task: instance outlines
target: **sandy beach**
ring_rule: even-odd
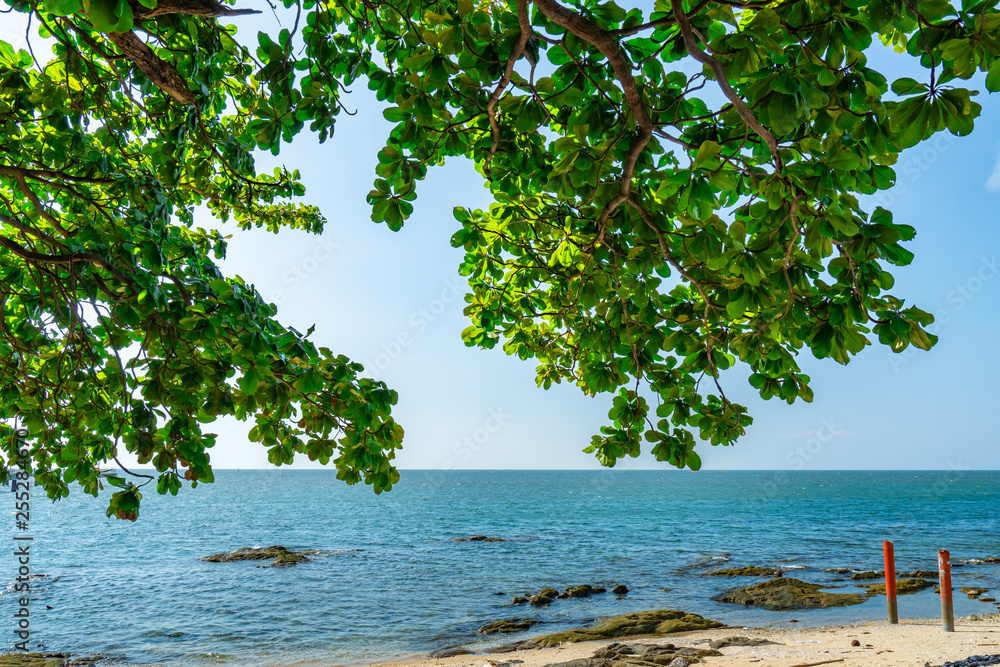
[[[654,638],[626,637],[622,643],[667,644],[696,648],[707,648],[710,641],[733,636],[767,639],[778,645],[720,648],[721,656],[705,657],[702,664],[709,666],[742,667],[746,666],[791,667],[826,664],[850,666],[934,666],[976,655],[1000,654],[1000,614],[956,619],[956,632],[944,633],[939,619],[907,619],[892,627],[884,621],[818,628],[751,628],[729,627]],[[436,659],[381,663],[378,667],[490,667],[491,661],[499,667],[509,664],[519,667],[538,667],[591,656],[593,652],[613,642],[603,641],[564,645],[552,648],[519,650],[512,653],[467,655]]]

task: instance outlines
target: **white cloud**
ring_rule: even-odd
[[[27,26],[27,15],[11,11],[5,14],[0,22],[0,39],[12,45],[15,50],[26,49],[27,45],[25,37],[25,30]],[[5,3],[0,2],[0,8],[7,8]]]

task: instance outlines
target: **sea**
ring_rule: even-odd
[[[134,665],[356,665],[421,656],[453,646],[476,650],[574,627],[588,627],[599,618],[641,610],[680,609],[736,626],[804,627],[885,618],[884,596],[847,608],[774,612],[712,600],[722,591],[761,579],[706,576],[715,569],[748,565],[778,567],[787,575],[833,587],[832,592],[858,592],[857,581],[828,569],[881,570],[883,540],[894,541],[897,570],[936,569],[938,549],[950,550],[956,586],[1000,587],[1000,565],[978,562],[1000,554],[1000,472],[840,471],[404,471],[397,487],[378,496],[364,486],[347,487],[329,470],[219,470],[214,484],[183,489],[177,497],[145,493],[137,523],[105,518],[106,501],[78,492],[53,504],[37,490],[32,497],[29,531],[16,530],[13,494],[3,490],[5,554],[14,553],[16,537],[30,536],[30,645],[33,649],[109,655]],[[201,557],[242,548],[273,545],[318,550],[307,563],[281,568],[261,567],[259,562],[206,563]],[[18,564],[13,554],[0,561],[0,641],[10,649],[15,642]],[[582,599],[558,599],[547,607],[511,606],[512,596],[584,584],[608,586],[609,592]],[[939,596],[929,589],[899,598],[900,617],[936,617],[940,612]],[[498,637],[476,632],[484,623],[512,617],[531,617],[543,622],[526,632]],[[958,616],[996,612],[996,605],[973,600],[955,590],[955,611]],[[455,541],[475,534],[499,538],[498,542]],[[625,596],[610,592],[619,583],[629,587]]]

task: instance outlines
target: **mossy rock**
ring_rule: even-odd
[[[976,587],[961,587],[961,592],[966,594],[970,599],[978,599],[981,595],[989,590],[988,588]]]
[[[601,621],[592,629],[575,629],[542,636],[531,640],[531,645],[538,647],[549,647],[564,643],[599,640],[618,637],[645,635],[666,635],[675,633],[723,627],[722,623],[702,617],[698,615],[676,610],[652,610],[611,617]]]
[[[713,600],[738,604],[751,605],[766,609],[777,611],[850,606],[863,603],[866,597],[860,594],[827,593],[820,589],[830,587],[806,582],[793,578],[777,578],[751,586],[731,590],[714,597]]]
[[[721,569],[707,573],[708,576],[766,576],[771,577],[780,576],[782,572],[773,568],[768,568],[757,566],[746,566],[742,567]]]
[[[484,634],[494,634],[501,633],[506,634],[519,632],[527,630],[533,625],[540,623],[540,620],[528,618],[510,618],[489,623],[482,626],[477,631]]]
[[[940,574],[936,571],[915,570],[917,571],[905,572],[897,572],[897,578],[920,578],[937,579]]]
[[[277,555],[272,563],[266,567],[285,567],[295,565],[303,562],[307,562],[311,559],[300,553],[287,551]]]
[[[291,551],[280,545],[275,545],[268,547],[262,547],[242,548],[232,552],[209,555],[199,560],[210,562],[228,562],[272,559],[270,566],[279,567],[290,566],[311,560],[301,552]]]
[[[898,595],[905,595],[914,593],[934,586],[934,582],[923,579],[913,578],[896,580],[896,591]],[[886,583],[866,585],[866,596],[886,595]]]
[[[505,540],[501,538],[483,535],[477,535],[473,536],[456,538],[452,541],[461,542],[505,542]]]
[[[656,667],[669,665],[679,658],[683,658],[683,664],[692,664],[701,662],[703,657],[714,656],[723,656],[721,652],[713,649],[681,647],[670,644],[659,645],[614,643],[599,649],[589,658],[582,658],[554,664],[548,667]]]
[[[852,574],[850,578],[853,580],[865,580],[876,579],[885,577],[885,570],[881,571],[870,571],[860,572]]]

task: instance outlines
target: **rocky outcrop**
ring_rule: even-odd
[[[577,598],[584,598],[592,595],[606,592],[606,588],[602,586],[594,586],[587,584],[567,587],[561,594],[552,587],[543,588],[539,593],[532,595],[525,595],[515,596],[511,602],[514,605],[521,604],[527,602],[533,606],[544,606],[549,604],[556,599]]]
[[[739,636],[732,636],[710,641],[709,646],[714,649],[730,647],[751,647],[767,645],[780,645],[782,644],[761,638],[750,638]]]
[[[678,647],[672,644],[657,645],[613,643],[596,651],[592,657],[573,660],[554,664],[548,667],[660,667],[673,664],[694,664],[700,662],[702,657],[723,655],[718,651],[713,649]]]
[[[461,647],[450,647],[452,648],[447,648],[436,651],[430,654],[430,657],[435,659],[444,658],[467,655],[471,655],[475,652]]]
[[[620,584],[613,588],[612,592],[617,595],[624,595],[629,592],[629,588],[624,584]]]
[[[710,576],[764,576],[773,577],[782,575],[782,571],[772,568],[768,568],[757,566],[746,566],[742,567],[722,569],[706,573]]]
[[[559,596],[559,592],[552,588],[544,588],[537,594],[529,598],[529,604],[532,606],[544,606],[549,604]]]
[[[474,536],[456,538],[452,541],[459,542],[506,542],[503,538],[481,535],[476,535]]]
[[[970,599],[979,599],[982,594],[988,592],[989,588],[975,587],[961,587],[961,592],[966,594]]]
[[[901,579],[896,581],[896,591],[898,595],[905,595],[917,592],[934,586],[934,582],[923,579],[911,578]],[[865,586],[866,590],[865,596],[886,595],[886,583],[874,584]]]
[[[268,547],[260,547],[242,548],[232,552],[209,555],[199,560],[210,562],[228,562],[254,560],[266,560],[271,559],[270,567],[282,567],[294,565],[311,560],[306,555],[307,551],[291,551],[280,545],[276,545]]]
[[[914,570],[916,571],[904,572],[897,572],[896,574],[897,578],[922,578],[937,579],[939,575],[938,571],[922,570]]]
[[[938,571],[916,570],[914,571],[902,571],[896,572],[897,579],[910,578],[938,578]],[[854,573],[851,577],[852,580],[885,579],[885,570],[878,571],[867,571]]]
[[[530,639],[530,645],[537,647],[548,647],[560,644],[641,635],[667,635],[675,633],[723,627],[721,623],[693,614],[675,610],[654,610],[627,614],[603,619],[595,627],[587,629],[574,629]]]
[[[864,603],[865,596],[858,594],[827,593],[820,589],[830,587],[806,582],[793,578],[777,578],[748,587],[733,589],[712,598],[717,601],[756,606],[762,608],[777,611],[847,606]]]
[[[489,623],[482,626],[477,631],[484,634],[491,634],[502,633],[506,634],[520,632],[528,629],[534,625],[542,622],[538,620],[529,618],[510,618]]]
[[[601,586],[594,586],[587,584],[576,586],[571,586],[557,596],[561,599],[568,598],[583,598],[588,597],[594,594],[602,593],[606,592],[606,588]]]

